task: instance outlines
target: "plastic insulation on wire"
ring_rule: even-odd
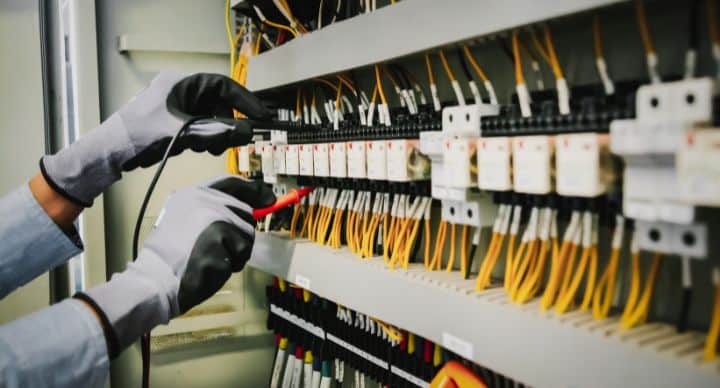
[[[132,252],[133,261],[137,259],[138,253],[140,228],[150,199],[169,157],[173,147],[177,140],[187,129],[191,125],[199,121],[212,118],[209,116],[200,116],[190,118],[173,137],[167,147],[163,157],[150,183],[146,192],[137,217],[133,233]],[[146,332],[141,339],[142,367],[142,388],[149,388],[150,350],[150,334]]]

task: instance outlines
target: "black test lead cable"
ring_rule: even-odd
[[[194,123],[206,119],[212,118],[208,116],[191,117],[178,131],[171,140],[166,149],[163,157],[147,189],[137,217],[133,233],[132,252],[133,261],[135,261],[138,255],[139,235],[143,219],[152,194],[170,155],[173,147],[179,137]],[[149,388],[150,352],[150,333],[146,333],[141,338],[142,370],[142,388]]]

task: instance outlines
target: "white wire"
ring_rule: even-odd
[[[318,13],[318,25],[317,29],[321,29],[322,27],[322,13],[324,0],[320,0],[319,8]]]

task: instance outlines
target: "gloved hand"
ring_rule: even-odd
[[[226,176],[216,179],[208,184],[181,190],[170,195],[152,232],[146,239],[136,260],[128,265],[125,271],[115,274],[109,282],[92,288],[74,297],[85,301],[95,309],[105,328],[110,356],[114,356],[142,335],[159,324],[164,324],[210,297],[221,288],[233,272],[241,271],[250,256],[253,248],[255,222],[252,216],[252,209],[266,207],[274,203],[276,199],[270,188],[261,182],[249,181],[239,177]]]
[[[250,92],[229,78],[218,74],[196,74],[188,76],[175,72],[162,72],[145,89],[97,128],[83,136],[69,147],[53,155],[44,156],[40,162],[41,171],[49,185],[57,192],[79,205],[89,207],[96,196],[121,177],[121,171],[129,171],[139,166],[146,167],[160,161],[172,138],[189,119],[203,117],[207,119],[192,124],[178,139],[170,152],[173,156],[188,148],[198,152],[207,151],[217,156],[230,147],[246,144],[252,139],[252,129],[247,121],[233,119],[232,112],[233,108],[254,119],[269,119],[273,112]]]

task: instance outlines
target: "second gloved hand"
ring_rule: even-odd
[[[169,197],[154,229],[145,241],[136,261],[129,264],[125,271],[114,275],[108,283],[94,287],[74,297],[87,301],[93,307],[104,322],[104,326],[112,328],[107,335],[110,358],[114,356],[143,334],[159,324],[163,324],[210,297],[221,288],[232,274],[241,270],[250,257],[253,248],[255,222],[252,216],[252,209],[270,206],[276,199],[270,188],[261,182],[250,181],[237,177],[226,176],[215,180],[206,185],[180,190]]]
[[[247,121],[233,119],[233,109],[240,111],[250,118],[259,120],[271,118],[272,112],[257,97],[231,79],[219,74],[198,74],[190,75],[174,72],[161,72],[146,88],[98,127],[83,136],[69,147],[55,154],[42,157],[40,164],[42,174],[55,191],[79,205],[89,207],[96,196],[121,177],[121,172],[152,165],[161,160],[171,140],[189,120],[201,120],[190,125],[177,140],[170,154],[175,155],[188,148],[198,152],[207,151],[217,156],[230,147],[247,144],[252,136],[252,129]]]

